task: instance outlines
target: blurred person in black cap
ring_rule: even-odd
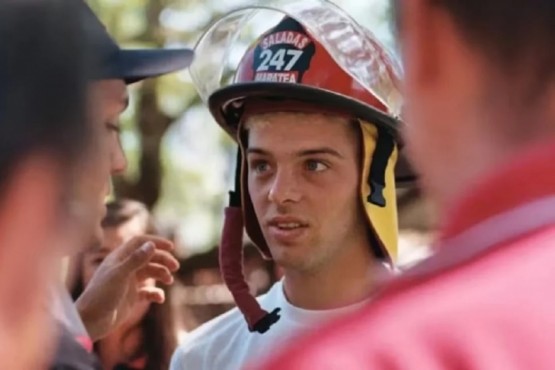
[[[79,166],[86,165],[96,169],[99,164],[93,155],[92,130],[85,116],[87,100],[86,93],[89,59],[83,41],[84,34],[74,2],[59,0],[42,1],[32,0],[6,0],[0,7],[0,267],[0,369],[45,369],[56,342],[52,340],[57,332],[54,321],[44,306],[52,283],[58,278],[56,261],[73,245],[84,242],[82,236],[90,232],[94,220],[87,213],[75,212],[75,205],[85,208],[94,206],[96,200],[81,191],[84,185],[76,171]],[[64,42],[60,43],[60,35],[64,35]]]
[[[57,355],[52,365],[52,369],[81,368],[93,368],[85,357],[92,351],[92,342],[104,337],[112,330],[125,321],[138,301],[143,300],[155,303],[163,303],[165,298],[162,288],[142,285],[144,281],[151,278],[165,284],[174,282],[171,273],[179,268],[177,260],[170,254],[174,244],[161,238],[152,236],[140,236],[132,239],[109,254],[99,267],[84,291],[74,305],[67,291],[59,288],[57,300],[54,305],[54,313],[59,320],[65,323],[66,330],[58,347]],[[79,210],[95,218],[96,231],[92,233],[95,239],[102,239],[100,224],[105,212],[104,200],[110,189],[110,176],[123,172],[127,164],[120,142],[118,120],[128,104],[127,85],[148,78],[158,76],[185,68],[190,64],[193,56],[192,50],[186,49],[122,50],[109,35],[104,27],[84,1],[76,1],[87,36],[87,45],[91,47],[92,72],[88,90],[90,102],[88,112],[96,138],[95,147],[97,155],[93,170],[86,166],[81,167],[81,176],[88,179],[83,192],[97,200],[95,206]],[[68,356],[68,347],[82,353],[78,356]]]

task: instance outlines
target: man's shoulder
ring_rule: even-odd
[[[239,310],[235,308],[205,323],[187,335],[175,351],[172,357],[171,366],[172,370],[190,369],[191,368],[204,369],[208,356],[213,356],[219,352],[214,349],[220,348],[228,343],[232,336],[236,335],[246,329],[246,325]]]
[[[332,324],[315,335],[304,338],[289,349],[286,356],[281,357],[264,369],[278,369],[286,363],[290,369],[303,368],[305,364],[330,366],[322,368],[365,368],[360,364],[367,364],[370,358],[382,367],[395,366],[402,368],[429,368],[435,366],[441,359],[459,358],[478,341],[485,352],[471,360],[489,359],[491,354],[500,353],[516,361],[528,357],[542,358],[549,352],[539,353],[546,342],[540,332],[535,332],[533,328],[555,327],[555,317],[551,314],[555,308],[555,299],[551,298],[552,276],[550,265],[555,258],[555,227],[547,227],[500,245],[478,257],[422,279],[410,279],[409,284],[402,284],[403,276],[386,288],[381,297],[361,311]],[[508,332],[519,341],[512,343],[506,342]],[[414,366],[420,361],[429,361],[427,366]],[[530,350],[522,354],[523,346]],[[345,356],[333,356],[339,351]],[[463,337],[459,333],[471,333]]]
[[[516,295],[526,296],[531,293],[526,287],[531,285],[547,289],[552,280],[543,273],[550,269],[551,263],[555,257],[555,225],[550,225],[494,245],[473,256],[451,263],[458,254],[456,250],[445,251],[441,249],[433,256],[405,272],[384,289],[384,293],[372,306],[371,320],[381,312],[383,307],[384,312],[393,312],[398,309],[402,312],[434,311],[434,322],[443,317],[450,318],[462,309],[466,312],[476,310],[478,314],[488,305],[497,306],[501,300],[512,301]],[[425,321],[433,317],[428,315],[402,315],[409,320]],[[430,300],[421,297],[433,297],[434,304],[430,306]]]
[[[441,269],[428,275],[408,277],[408,283],[403,282],[404,277],[400,276],[398,285],[394,283],[384,290],[384,295],[368,308],[365,318],[373,328],[383,325],[385,330],[389,323],[394,327],[401,322],[409,327],[427,327],[430,322],[437,324],[442,322],[449,323],[451,327],[460,323],[464,325],[472,325],[482,318],[499,317],[507,312],[498,312],[500,303],[514,304],[517,297],[530,301],[535,298],[528,287],[534,286],[536,292],[543,289],[546,293],[550,289],[551,277],[545,272],[550,270],[551,263],[555,258],[555,224],[535,231],[509,241],[502,242],[481,254],[445,269]],[[525,309],[531,308],[526,306],[518,307]],[[440,249],[438,256],[442,253]]]
[[[173,354],[171,370],[179,370],[187,368],[206,368],[206,362],[215,360],[215,355],[222,352],[222,348],[230,348],[229,343],[236,343],[241,346],[241,337],[245,337],[249,335],[247,324],[242,314],[236,307],[229,311],[205,323],[187,335]],[[263,305],[269,300],[275,299],[274,294],[269,292],[256,299]],[[275,285],[272,289],[276,289]]]
[[[246,324],[241,313],[236,307],[229,311],[203,324],[188,334],[179,346],[176,353],[183,357],[193,356],[201,352],[205,352],[211,347],[216,345],[222,340],[228,340],[230,334],[235,333],[246,328]]]
[[[49,370],[65,369],[86,370],[91,370],[100,369],[101,367],[95,355],[90,353],[76,340],[72,334],[64,325],[59,325],[60,331],[58,341],[57,349],[50,365]]]

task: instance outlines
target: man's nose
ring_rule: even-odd
[[[278,169],[273,179],[268,195],[269,200],[277,204],[281,204],[300,201],[302,197],[298,178],[292,169]]]
[[[123,173],[127,168],[128,163],[124,152],[120,142],[118,141],[113,149],[111,153],[111,175],[115,175]]]

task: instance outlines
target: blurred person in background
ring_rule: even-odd
[[[167,295],[163,304],[152,304],[149,300],[139,299],[126,319],[106,336],[95,343],[94,349],[100,360],[104,369],[113,370],[168,370],[171,355],[176,345],[176,330],[173,325],[173,316],[171,310],[171,303]],[[107,203],[107,213],[102,221],[103,239],[98,241],[71,262],[76,278],[70,292],[75,300],[79,297],[106,256],[133,238],[142,235],[157,235],[157,230],[152,217],[144,204],[132,200],[122,199]],[[151,286],[155,284],[154,279],[147,279],[143,284]]]
[[[555,111],[555,2],[548,0],[503,1],[499,0],[399,0],[394,3],[405,68],[406,116],[408,122],[406,136],[412,158],[422,177],[422,185],[439,207],[443,221],[435,255],[407,272],[385,289],[382,295],[362,312],[319,332],[317,336],[298,341],[261,369],[529,369],[546,370],[554,368],[555,299],[553,293],[555,281]]]
[[[304,15],[286,16],[303,7],[303,2],[266,3],[285,16],[278,23],[256,37],[241,60],[232,83],[210,92],[207,102],[216,120],[240,145],[235,184],[226,213],[220,256],[222,274],[239,307],[201,326],[189,335],[172,358],[172,369],[241,369],[250,361],[266,356],[284,344],[294,342],[300,334],[316,329],[323,323],[360,309],[380,287],[381,280],[395,260],[397,244],[396,181],[399,177],[397,129],[400,124],[395,118],[398,79],[395,62],[371,34],[334,5],[326,1],[305,3]],[[283,268],[284,277],[257,300],[252,296],[243,276],[243,222],[250,238],[264,256]],[[242,31],[246,24],[227,24],[238,16],[233,11],[207,31],[195,49],[196,59],[190,70],[199,92],[206,91],[208,76],[219,75],[209,67],[223,30]],[[363,44],[373,45],[366,56],[374,63],[365,67],[369,75],[353,77],[352,60],[341,64],[331,54],[340,49],[346,59],[355,54],[340,48]],[[388,96],[382,96],[383,90],[361,85],[358,80],[368,84],[379,80],[387,89]],[[326,25],[322,35],[314,31],[321,23]],[[213,62],[217,68],[223,62],[215,58]],[[227,51],[237,45],[229,44]]]
[[[75,246],[84,243],[93,229],[94,216],[78,209],[96,208],[96,199],[83,191],[84,182],[78,170],[81,166],[99,167],[93,151],[95,139],[94,132],[86,115],[88,99],[86,92],[90,71],[90,60],[79,11],[75,3],[62,0],[37,1],[7,0],[0,7],[0,368],[14,370],[44,369],[53,354],[60,329],[47,309],[52,286],[59,278],[60,258]]]

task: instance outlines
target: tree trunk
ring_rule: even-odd
[[[144,202],[150,210],[155,205],[160,196],[162,179],[162,171],[160,157],[161,141],[173,118],[166,115],[158,108],[156,79],[148,79],[143,82],[138,92],[137,123],[140,135],[140,143],[139,176],[137,181],[132,183],[122,178],[117,179],[114,183],[117,196],[131,198]],[[142,38],[146,42],[153,43],[159,47],[163,44],[160,33],[159,15],[163,9],[163,5],[160,0],[151,0],[146,8],[147,28]]]

